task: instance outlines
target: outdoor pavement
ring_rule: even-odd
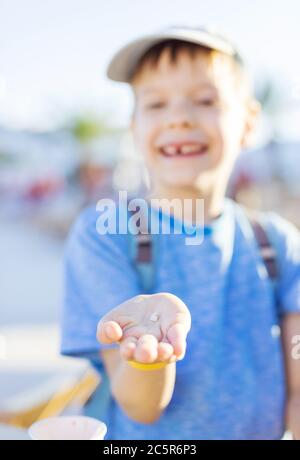
[[[0,320],[0,413],[17,413],[41,401],[47,400],[57,389],[75,381],[87,371],[88,361],[59,356],[59,343],[60,339],[59,320],[62,297],[62,268],[63,242],[39,231],[24,220],[13,221],[0,218]],[[28,439],[27,432],[0,424],[0,439]]]
[[[28,324],[43,324],[56,323],[59,318],[59,314],[62,298],[62,264],[63,242],[40,232],[24,220],[11,221],[1,218],[0,223],[0,278],[1,282],[0,299],[0,329],[5,325]]]

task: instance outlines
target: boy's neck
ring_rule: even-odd
[[[169,201],[176,199],[180,201],[180,206],[176,207],[176,203],[172,210],[172,214],[176,217],[181,218],[184,200],[188,199],[191,200],[191,212],[189,212],[189,208],[185,208],[184,213],[186,220],[195,224],[208,224],[221,215],[223,210],[224,198],[224,191],[215,189],[212,193],[205,193],[197,188],[193,187],[184,187],[180,188],[176,187],[173,188],[160,186],[153,189],[147,195],[147,200],[149,201],[153,199],[162,200],[164,199]],[[204,211],[202,218],[204,218],[204,222],[199,222],[197,218],[195,219],[196,214],[195,210],[196,204],[199,199],[204,200]],[[160,208],[164,211],[163,201]],[[166,207],[165,211],[169,212],[169,207]]]

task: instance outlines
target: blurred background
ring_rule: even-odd
[[[228,189],[228,195],[251,207],[275,211],[300,226],[299,206],[300,202],[300,61],[298,57],[300,4],[295,0],[255,0],[248,2],[233,0],[151,0],[112,0],[108,2],[68,0],[0,0],[0,307],[0,421],[24,427],[33,417],[12,420],[7,414],[21,414],[49,399],[55,389],[67,386],[85,375],[87,364],[57,357],[59,337],[58,325],[62,298],[62,257],[65,238],[74,219],[83,207],[120,189],[134,193],[143,183],[140,169],[127,128],[132,105],[130,90],[126,85],[110,82],[105,76],[105,68],[113,52],[129,40],[157,28],[177,24],[197,25],[209,24],[220,28],[238,44],[247,63],[256,95],[262,105],[263,110],[253,147],[240,155]]]

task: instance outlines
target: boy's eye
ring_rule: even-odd
[[[211,106],[215,105],[216,101],[214,98],[201,98],[196,101],[198,105]]]
[[[145,105],[146,109],[156,109],[163,108],[165,104],[164,102],[157,102],[153,103],[150,103]]]

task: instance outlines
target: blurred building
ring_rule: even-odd
[[[61,190],[65,179],[71,172],[78,161],[78,146],[72,137],[66,133],[61,131],[53,132],[40,132],[18,131],[0,128],[0,194],[8,200],[24,198],[22,199],[35,201],[52,195]]]
[[[244,204],[252,208],[275,211],[284,217],[293,222],[300,228],[300,170],[299,166],[300,154],[300,143],[296,142],[277,142],[273,141],[262,148],[253,150],[242,153],[237,162],[228,190],[228,194],[239,202]]]
[[[115,189],[120,188],[125,189],[138,184],[132,175],[132,165],[136,163],[129,152],[131,148],[126,141],[127,137],[123,130],[118,130],[102,133],[83,142],[75,136],[73,132],[66,130],[47,132],[35,132],[11,130],[0,127],[0,218],[22,218],[43,230],[64,237],[73,221],[83,207],[96,203],[99,199],[112,197]],[[134,171],[134,176],[138,176],[138,172]]]

